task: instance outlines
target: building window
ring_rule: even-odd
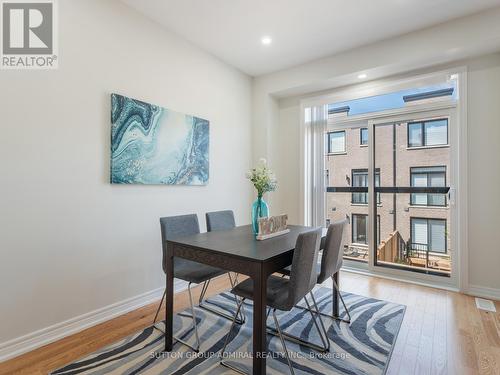
[[[368,244],[368,215],[364,214],[352,214],[352,243],[361,244]],[[380,217],[381,216],[377,215],[377,238],[376,240],[378,245],[380,242]]]
[[[411,218],[411,248],[414,250],[428,251],[442,253],[447,253],[446,232],[446,219]]]
[[[411,180],[411,187],[446,187],[446,166],[437,166],[435,167],[416,167],[410,168]],[[411,205],[432,206],[446,206],[446,194],[420,193],[411,193]]]
[[[360,145],[368,145],[368,128],[360,128]]]
[[[408,147],[422,147],[446,145],[448,144],[448,119],[438,119],[434,120],[408,123]]]
[[[346,144],[345,139],[346,135],[345,131],[338,131],[334,132],[329,132],[328,135],[328,153],[330,154],[341,153],[346,153],[345,148]]]
[[[368,187],[368,169],[353,169],[352,172],[352,187]],[[352,193],[351,203],[356,204],[368,204],[368,193],[362,193]],[[380,186],[380,169],[377,168],[375,174],[375,186],[378,187]],[[377,204],[381,204],[380,197],[380,193],[376,193],[377,200]]]

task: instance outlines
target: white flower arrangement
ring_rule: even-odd
[[[262,198],[263,194],[267,192],[275,191],[277,187],[277,182],[276,178],[274,174],[267,166],[267,162],[265,158],[261,158],[258,165],[254,168],[247,172],[246,177],[248,179],[252,182],[254,186],[257,191],[259,198]]]

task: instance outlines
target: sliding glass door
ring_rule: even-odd
[[[448,197],[451,168],[449,135],[451,118],[448,111],[430,113],[415,113],[406,116],[396,117],[390,123],[385,119],[370,121],[373,139],[371,152],[373,165],[380,177],[371,176],[375,181],[373,192],[377,198],[372,207],[372,213],[382,219],[373,223],[374,231],[380,238],[373,244],[374,265],[378,266],[448,277],[451,275],[451,260],[452,256],[450,214],[451,209]]]
[[[398,115],[368,117],[362,120],[348,119],[330,119],[325,134],[325,196],[325,225],[344,218],[348,220],[343,237],[343,255],[350,267],[411,275],[415,273],[449,278],[452,273],[453,245],[453,202],[450,198],[450,187],[454,180],[451,137],[453,122],[452,109],[445,108],[440,110],[429,111],[405,109]]]

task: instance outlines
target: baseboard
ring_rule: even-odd
[[[161,287],[134,297],[118,302],[73,318],[25,335],[0,344],[0,362],[10,359],[86,329],[149,304],[159,300],[162,296],[164,291],[164,287]],[[187,283],[177,279],[174,286],[175,292],[179,292],[187,288]]]
[[[469,285],[469,286],[466,293],[473,296],[478,297],[494,300],[500,301],[500,289],[498,289],[487,287],[475,285]]]

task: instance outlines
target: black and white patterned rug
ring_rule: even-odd
[[[352,316],[351,325],[323,317],[331,345],[330,353],[320,353],[294,343],[287,341],[287,347],[291,355],[295,374],[366,374],[375,375],[384,374],[387,368],[395,341],[404,316],[405,306],[388,302],[347,293],[342,293]],[[156,374],[191,374],[207,374],[214,375],[235,373],[219,364],[219,355],[231,322],[197,307],[196,312],[202,352],[196,354],[180,343],[175,344],[173,353],[162,353],[164,342],[162,333],[151,326],[84,358],[53,372],[52,374]],[[252,327],[252,308],[251,301],[245,301],[246,319],[244,326],[236,325],[227,351],[233,353],[228,361],[251,373]],[[279,314],[278,319],[283,330],[310,341],[321,344],[319,336],[308,312],[302,309],[296,308],[289,312]],[[289,371],[278,336],[268,335],[268,347],[267,374],[287,374]],[[174,332],[176,336],[194,345],[195,339],[190,316],[187,310],[174,316]],[[331,313],[331,289],[319,286],[314,291],[320,310],[327,313]],[[230,312],[234,312],[234,296],[228,293],[222,293],[210,299],[210,303]],[[275,326],[271,315],[268,321],[268,326]],[[163,329],[162,323],[156,324]]]

